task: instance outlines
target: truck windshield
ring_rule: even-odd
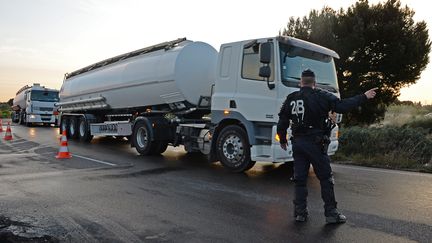
[[[54,102],[58,102],[59,100],[58,92],[51,91],[33,90],[31,92],[31,100],[35,101]]]
[[[287,86],[292,87],[299,87],[299,83],[302,71],[309,68],[315,73],[317,85],[320,88],[325,89],[331,92],[337,92],[339,91],[336,72],[333,58],[327,55],[319,53],[298,47],[280,43],[280,58],[282,83]]]

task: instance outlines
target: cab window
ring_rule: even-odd
[[[264,65],[260,62],[259,55],[259,44],[261,43],[256,43],[252,45],[247,45],[243,48],[242,71],[241,76],[245,79],[256,80],[261,81],[265,81],[265,79],[259,76],[259,68]],[[270,65],[272,71],[269,80],[272,81],[274,80],[274,58],[272,57],[271,61],[269,65]],[[272,46],[272,51],[273,49],[273,44]]]

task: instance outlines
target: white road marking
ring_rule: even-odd
[[[396,174],[413,176],[413,175],[417,176],[421,176],[432,177],[432,174],[417,172],[402,171],[385,169],[383,168],[370,168],[358,166],[344,165],[340,164],[336,164],[332,163],[332,167],[337,167],[345,169],[359,170],[372,172],[381,173],[381,172],[384,173]]]
[[[22,141],[15,141],[11,140],[13,141],[9,142],[10,145],[15,145],[24,143],[33,142],[31,141],[26,140]]]
[[[0,154],[0,158],[9,158],[24,157],[37,156],[37,154],[33,153],[10,153],[6,154]]]
[[[112,166],[117,166],[117,164],[115,164],[99,160],[90,158],[87,157],[74,154],[72,154],[72,157],[76,157],[84,159],[98,163],[99,163]]]

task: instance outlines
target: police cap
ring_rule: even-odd
[[[310,77],[315,78],[315,76],[314,72],[310,69],[307,69],[303,71],[301,75],[301,77]]]

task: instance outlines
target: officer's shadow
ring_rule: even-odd
[[[344,224],[326,224],[322,226],[321,231],[321,236],[323,236],[327,238],[330,237],[334,236],[335,233],[337,229],[343,225]]]
[[[261,166],[257,168],[256,167],[249,171],[243,173],[245,177],[252,177],[259,180],[268,181],[287,181],[287,179],[292,177],[293,175],[293,166],[292,162],[287,162],[289,163],[277,164],[269,164]]]

